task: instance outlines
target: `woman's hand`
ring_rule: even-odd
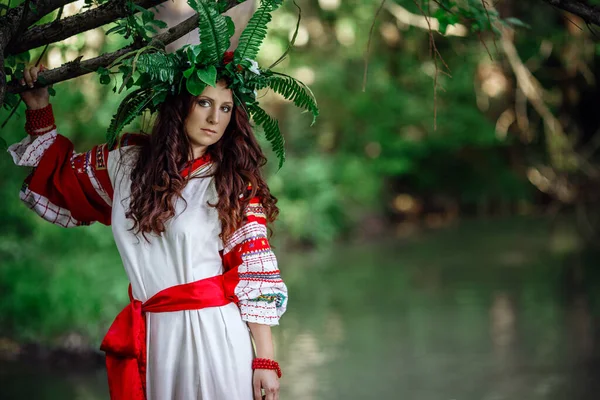
[[[37,87],[37,88],[25,91],[19,94],[29,109],[40,109],[46,107],[49,103],[49,93],[47,87]],[[20,80],[21,85],[33,88],[38,77],[38,73],[44,69],[43,65],[40,68],[33,66],[24,68],[24,79]]]
[[[253,382],[254,400],[259,400],[263,399],[261,392],[261,388],[265,390],[265,400],[279,400],[279,379],[275,370],[261,369],[255,369],[253,375]]]

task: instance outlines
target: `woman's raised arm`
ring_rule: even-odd
[[[34,168],[32,172],[25,180],[20,192],[20,198],[27,206],[49,222],[65,227],[85,225],[98,221],[109,226],[112,202],[112,187],[107,168],[109,150],[105,144],[96,146],[90,151],[83,153],[75,153],[69,139],[57,133],[47,88],[42,87],[23,92],[21,96],[27,107],[25,128],[28,134],[23,140],[10,146],[8,150],[16,165]],[[24,69],[24,79],[20,83],[33,88],[39,71],[36,66]]]

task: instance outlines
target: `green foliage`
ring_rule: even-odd
[[[267,26],[271,19],[271,13],[279,7],[283,0],[261,0],[261,5],[249,20],[248,24],[242,33],[240,37],[238,46],[235,52],[235,59],[241,61],[247,58],[251,59],[255,59],[267,33]]]
[[[130,37],[142,39],[146,41],[150,40],[150,34],[156,34],[158,29],[163,29],[167,27],[167,25],[164,21],[156,20],[153,12],[142,7],[129,0],[125,4],[128,9],[133,13],[125,18],[118,20],[114,22],[115,26],[110,29],[106,32],[106,36],[112,34],[112,33],[122,35],[125,39],[129,39]]]
[[[135,72],[139,73],[141,78],[145,73],[148,76],[144,78],[152,81],[157,81],[169,84],[173,84],[180,73],[181,59],[175,54],[168,54],[160,52],[152,53],[145,53],[141,54],[136,58],[131,58],[124,61],[123,65],[132,68],[123,70],[124,76],[131,75]]]
[[[230,42],[231,31],[226,17],[220,14],[214,3],[203,0],[189,0],[188,3],[199,15],[199,24],[198,24],[200,40],[200,54],[202,58],[202,63],[207,64],[214,64],[220,61],[224,53],[229,48]]]
[[[284,96],[287,100],[291,100],[298,107],[303,108],[311,112],[313,116],[313,120],[311,125],[314,124],[319,113],[316,99],[309,87],[292,77],[284,74],[274,73],[268,79],[268,86],[274,91]]]
[[[186,81],[186,88],[189,93],[195,96],[200,95],[205,88],[207,84],[203,82],[198,73],[198,70],[194,70],[192,74],[188,78]]]
[[[230,43],[230,37],[234,30],[230,20],[220,14],[222,3],[209,2],[204,0],[190,0],[189,4],[199,15],[200,45],[185,46],[171,54],[167,54],[161,49],[151,46],[123,55],[107,69],[101,68],[97,71],[100,76],[100,84],[110,84],[112,71],[116,68],[123,78],[120,92],[124,87],[131,88],[135,86],[139,88],[135,93],[141,93],[143,88],[149,101],[141,101],[124,106],[114,117],[108,134],[109,142],[114,142],[121,129],[146,107],[153,111],[159,103],[163,101],[169,93],[176,94],[184,87],[191,94],[198,97],[207,86],[215,87],[218,80],[225,79],[234,93],[234,98],[238,106],[244,107],[248,106],[258,125],[264,128],[266,137],[273,147],[281,165],[285,159],[284,141],[276,121],[259,108],[256,98],[256,90],[270,87],[276,92],[312,113],[314,123],[318,114],[316,99],[310,89],[301,82],[287,75],[261,69],[254,59],[266,35],[266,26],[271,18],[270,13],[281,5],[282,0],[265,0],[251,19],[241,36],[240,43],[230,62],[225,66],[224,54]],[[117,91],[116,80],[113,91]],[[137,80],[133,81],[133,76],[138,76]],[[128,95],[127,101],[133,101]]]
[[[248,110],[256,124],[262,127],[266,138],[271,145],[273,150],[279,159],[279,168],[281,168],[285,160],[285,143],[284,138],[280,131],[278,122],[267,114],[256,102],[248,106]]]
[[[5,58],[4,65],[7,83],[9,82],[18,81],[23,78],[23,71],[26,64],[30,62],[31,58],[31,53],[28,51],[15,55],[9,55]],[[10,93],[6,93],[3,105],[3,109],[12,110],[19,103],[20,99],[18,95]]]
[[[152,104],[152,98],[157,95],[150,89],[144,88],[140,88],[128,94],[121,103],[115,115],[114,115],[107,132],[107,142],[110,148],[114,145],[117,140],[119,132],[145,110],[148,106]]]

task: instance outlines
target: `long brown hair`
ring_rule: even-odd
[[[181,193],[190,178],[181,176],[180,171],[186,167],[193,156],[192,148],[184,127],[186,118],[194,106],[195,97],[187,93],[170,96],[161,104],[151,133],[140,147],[131,174],[131,200],[126,216],[134,221],[134,225],[131,229],[136,235],[140,233],[147,240],[146,233],[162,234],[165,230],[165,223],[175,215],[174,200],[178,197],[185,201]],[[233,233],[243,222],[244,211],[252,197],[257,196],[261,199],[269,224],[275,220],[279,211],[276,205],[277,199],[272,196],[266,183],[262,176],[261,169],[267,161],[255,137],[246,112],[242,107],[235,105],[232,111],[232,118],[222,138],[206,150],[215,166],[211,170],[218,196],[218,203],[208,205],[216,207],[222,227],[221,238],[225,243]]]

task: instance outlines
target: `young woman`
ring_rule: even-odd
[[[223,80],[194,97],[186,92],[167,98],[161,105],[151,135],[126,134],[112,147],[100,145],[85,153],[75,154],[71,142],[57,133],[47,89],[32,87],[38,76],[38,67],[25,68],[23,84],[34,89],[21,93],[27,108],[27,137],[8,148],[16,164],[35,168],[21,189],[20,197],[31,209],[50,222],[67,227],[86,225],[96,221],[111,226],[130,284],[130,303],[116,319],[102,343],[102,349],[106,351],[111,399],[245,400],[260,399],[264,388],[267,400],[278,400],[280,369],[274,360],[270,326],[277,324],[286,307],[287,289],[280,276],[275,257],[268,244],[266,224],[276,218],[278,210],[260,171],[266,160],[252,132],[248,116],[242,107],[235,106],[231,91]],[[250,333],[255,343],[255,360]]]

